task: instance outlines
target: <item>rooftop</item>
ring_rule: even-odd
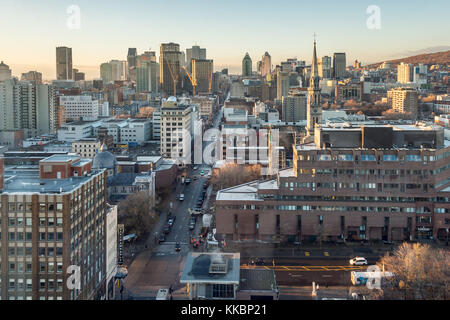
[[[105,170],[92,170],[90,174],[86,176],[72,177],[65,179],[40,179],[39,170],[17,170],[17,168],[11,169],[7,167],[5,170],[5,182],[2,194],[62,194],[70,192],[84,184],[103,172]]]

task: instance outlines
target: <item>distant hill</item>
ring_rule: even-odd
[[[450,64],[450,50],[445,51],[427,54],[422,54],[404,58],[385,61],[392,63],[393,67],[394,67],[402,62],[413,64],[423,63],[428,65],[439,64]],[[369,65],[370,68],[377,68],[382,62],[378,63]]]

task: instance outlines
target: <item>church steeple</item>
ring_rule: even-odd
[[[321,124],[322,120],[321,94],[319,82],[318,67],[316,47],[316,40],[314,40],[313,58],[311,68],[310,79],[308,91],[307,112],[307,131],[310,136],[314,135],[314,129],[317,124]]]
[[[311,68],[310,78],[310,82],[309,87],[312,88],[319,88],[319,84],[318,65],[317,59],[316,44],[316,40],[314,40],[313,58]]]

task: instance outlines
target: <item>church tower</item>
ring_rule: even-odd
[[[316,42],[314,39],[314,44],[313,59],[311,68],[311,72],[308,91],[307,110],[307,128],[309,136],[314,135],[314,128],[316,123],[321,125],[322,119],[321,92],[319,85],[318,64],[317,59],[316,46]]]

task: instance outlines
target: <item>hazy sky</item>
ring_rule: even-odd
[[[247,51],[252,56],[254,67],[266,50],[270,53],[274,65],[285,59],[294,57],[311,62],[313,34],[317,34],[318,56],[331,55],[335,52],[346,52],[348,65],[355,59],[368,63],[401,57],[425,48],[450,46],[450,25],[448,17],[450,0],[388,0],[342,0],[338,1],[264,0],[100,0],[0,0],[0,59],[11,67],[14,75],[31,70],[41,71],[46,79],[55,78],[55,46],[73,47],[73,67],[85,72],[88,79],[99,77],[99,64],[114,59],[126,60],[127,47],[136,47],[139,54],[150,48],[159,54],[159,45],[163,42],[176,42],[184,49],[195,44],[207,48],[207,57],[214,60],[215,68],[229,67],[231,72],[239,72],[242,59]],[[381,10],[381,29],[367,29],[366,22],[369,16],[366,12],[368,5],[377,5]],[[80,8],[80,29],[69,29],[66,24],[69,16],[66,9],[73,4]]]

